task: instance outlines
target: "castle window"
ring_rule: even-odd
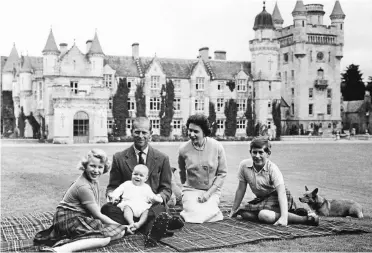
[[[131,98],[128,98],[128,103],[127,101],[128,105],[128,110],[132,111],[135,110],[135,99],[133,97],[129,97]]]
[[[283,55],[284,63],[288,63],[288,53],[284,53]]]
[[[181,89],[181,80],[179,79],[174,79],[173,82],[175,92],[176,91],[180,91]]]
[[[217,120],[217,129],[224,129],[224,121],[222,120]]]
[[[195,99],[195,110],[198,111],[204,111],[204,99]]]
[[[160,120],[158,119],[150,119],[150,123],[153,129],[159,129],[160,127]]]
[[[151,97],[150,100],[150,110],[153,111],[159,111],[160,109],[160,98],[158,97]]]
[[[76,81],[70,81],[70,85],[71,91],[73,94],[77,94],[78,92],[78,82]]]
[[[269,83],[269,91],[271,91],[271,87],[272,89],[271,84],[271,83]]]
[[[246,127],[246,120],[244,119],[242,120],[237,120],[237,129],[245,129]]]
[[[38,91],[39,95],[39,100],[42,100],[43,98],[43,97],[42,82],[39,82],[39,93]]]
[[[340,26],[340,30],[344,29],[343,28],[343,24],[341,22]]]
[[[309,98],[313,98],[313,88],[309,88]]]
[[[312,51],[311,49],[309,54],[310,58],[310,62],[312,62],[313,61],[312,56]]]
[[[237,91],[244,92],[246,91],[246,80],[244,79],[238,79]]]
[[[179,98],[174,98],[173,106],[175,111],[180,111],[181,109],[181,99]]]
[[[330,122],[328,125],[328,128],[332,128],[332,124]]]
[[[291,105],[291,114],[294,115],[295,111],[294,105],[295,106],[293,102]]]
[[[197,77],[196,80],[196,90],[204,90],[204,77]]]
[[[135,120],[131,119],[126,119],[126,128],[127,130],[131,130],[133,125],[133,121]]]
[[[318,69],[317,73],[318,77],[318,79],[324,79],[324,72],[322,68]]]
[[[224,103],[224,99],[222,98],[217,98],[217,111],[220,112],[223,110]]]
[[[294,70],[291,70],[291,79],[294,80],[295,72]]]
[[[245,99],[238,99],[237,102],[238,111],[243,112],[245,112],[246,108],[246,104],[247,100]]]
[[[328,62],[332,61],[331,60],[331,52],[328,52]]]
[[[135,79],[130,78],[130,80],[128,77],[127,81],[127,85],[128,89],[129,89],[133,88],[135,83]]]
[[[332,98],[332,89],[327,89],[327,98]]]
[[[108,74],[105,74],[103,75],[105,87],[110,88],[112,87],[112,75]]]
[[[173,124],[172,125],[174,129],[181,129],[181,120],[173,120]]]
[[[291,94],[293,98],[295,95],[295,89],[293,88],[291,88]]]
[[[332,109],[332,108],[331,104],[327,104],[327,115],[331,115]]]
[[[313,104],[309,104],[308,110],[309,108],[308,113],[309,111],[309,116],[313,116]]]
[[[113,120],[107,120],[107,126],[108,132],[112,133],[113,127]]]
[[[151,81],[150,88],[153,89],[159,89],[160,87],[160,76],[151,76]]]
[[[302,27],[306,26],[305,25],[305,22],[303,20],[302,22]]]
[[[271,108],[271,101],[268,101],[268,108]],[[270,112],[269,111],[269,113],[270,113]]]
[[[108,108],[111,109],[112,109],[113,103],[113,99],[111,96],[108,101]]]
[[[224,82],[218,82],[217,86],[217,90],[219,91],[223,91],[224,87]]]

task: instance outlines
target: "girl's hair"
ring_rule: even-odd
[[[186,123],[186,127],[189,128],[190,123],[194,124],[198,126],[202,129],[204,136],[208,136],[211,134],[210,125],[208,119],[205,115],[201,114],[196,114],[189,116],[189,117]]]
[[[268,138],[269,137],[260,136],[258,137],[256,137],[251,141],[250,146],[250,150],[251,152],[253,148],[264,149],[264,151],[270,155],[271,153],[271,144]]]
[[[106,154],[103,150],[99,149],[93,149],[89,151],[86,156],[84,156],[78,164],[78,169],[85,171],[89,162],[92,157],[97,158],[101,161],[100,162],[104,164],[104,169],[103,174],[108,172],[110,170],[111,166],[111,164]]]

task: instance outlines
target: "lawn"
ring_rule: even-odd
[[[303,143],[296,143],[274,142],[271,159],[278,165],[282,172],[287,186],[297,200],[301,195],[306,184],[310,189],[318,187],[320,195],[330,198],[343,198],[357,200],[364,208],[364,214],[366,218],[361,221],[353,219],[349,222],[368,224],[372,223],[372,200],[370,196],[372,189],[372,144],[368,142],[346,142],[324,143],[319,142]],[[1,149],[1,212],[2,216],[11,215],[20,215],[33,211],[45,211],[54,209],[62,197],[66,189],[81,172],[76,169],[77,162],[90,148],[97,147],[104,149],[111,158],[114,153],[127,147],[128,143],[121,144],[75,145],[3,145]],[[246,244],[237,246],[233,248],[219,249],[219,251],[372,251],[372,234],[363,234],[310,238],[302,238],[293,240],[265,241],[254,244]],[[225,203],[232,203],[237,183],[237,168],[240,161],[249,156],[247,143],[223,143],[226,151],[229,170],[227,178],[225,182],[222,200]],[[171,165],[177,167],[177,148],[180,143],[153,143],[154,146],[170,156]],[[108,181],[108,175],[104,175],[101,179],[102,204],[104,200],[103,194]],[[246,201],[254,196],[250,191],[246,195]]]

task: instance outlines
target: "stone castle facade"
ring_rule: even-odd
[[[40,124],[44,123],[48,138],[60,143],[95,142],[106,142],[113,126],[112,107],[112,98],[115,93],[120,78],[126,78],[130,89],[128,97],[128,106],[131,118],[135,117],[135,86],[143,82],[146,101],[146,114],[151,120],[154,134],[159,134],[160,130],[159,114],[161,98],[160,89],[167,79],[171,79],[175,87],[174,113],[172,135],[180,135],[189,115],[196,113],[209,114],[209,103],[214,102],[217,116],[217,135],[223,135],[225,125],[224,104],[231,98],[235,100],[238,106],[237,135],[245,135],[247,124],[244,114],[247,108],[248,97],[253,100],[254,122],[269,126],[273,126],[272,105],[274,100],[281,101],[283,134],[294,128],[312,131],[315,125],[331,130],[337,127],[341,121],[340,110],[340,63],[342,56],[344,40],[344,14],[337,0],[330,16],[331,26],[323,25],[324,10],[321,4],[304,5],[303,0],[297,0],[293,12],[293,25],[282,27],[284,21],[276,4],[273,13],[269,14],[265,9],[256,16],[254,25],[255,37],[249,43],[253,61],[233,61],[227,60],[225,51],[215,51],[213,60],[208,47],[200,48],[198,59],[186,59],[151,57],[140,57],[138,43],[132,44],[132,56],[112,56],[104,54],[96,32],[93,40],[88,40],[83,53],[75,44],[70,49],[66,43],[60,43],[58,47],[51,29],[41,57],[19,56],[14,44],[9,57],[1,57],[1,83],[3,91],[12,91],[15,118],[19,115],[21,108],[26,116],[31,113]],[[25,137],[32,137],[32,127],[26,122]],[[132,119],[127,119],[127,131],[131,129]],[[231,90],[226,83],[235,82],[235,89]]]

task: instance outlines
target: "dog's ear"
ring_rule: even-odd
[[[315,188],[312,193],[313,196],[316,196],[318,192],[318,188]]]
[[[309,191],[307,186],[305,186],[305,191]]]

